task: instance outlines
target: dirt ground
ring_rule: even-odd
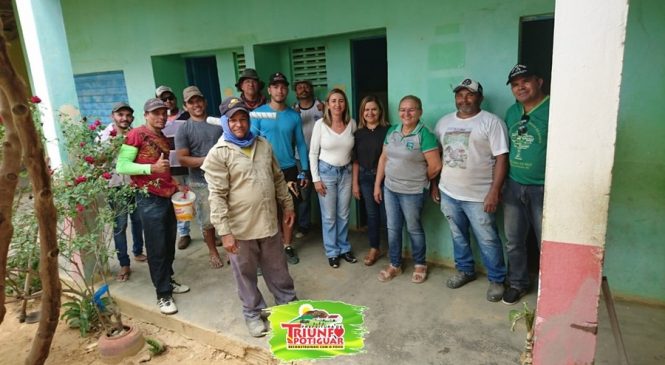
[[[142,322],[131,318],[123,317],[123,321],[137,325],[142,329],[144,335],[155,338],[163,342],[167,348],[165,353],[152,357],[145,346],[137,355],[125,359],[121,364],[172,364],[185,365],[207,363],[219,363],[237,365],[245,363],[217,349],[199,343],[184,337],[172,331],[163,329],[148,323]],[[97,349],[97,335],[81,338],[78,329],[70,329],[65,322],[61,320],[57,328],[56,332],[46,364],[59,365],[63,364],[72,365],[76,364],[97,365],[107,364],[100,359]],[[38,324],[19,323],[20,304],[15,303],[6,304],[7,313],[0,327],[0,365],[13,365],[23,363],[30,350],[32,339],[36,332]],[[35,311],[39,308],[32,305],[28,313]]]

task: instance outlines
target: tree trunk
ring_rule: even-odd
[[[0,67],[3,71],[0,75],[0,92],[5,95],[13,117],[5,121],[5,128],[14,129],[20,141],[23,160],[28,170],[33,189],[35,212],[39,223],[40,257],[40,277],[43,288],[43,292],[41,304],[41,317],[38,329],[33,341],[31,350],[26,360],[26,364],[43,364],[48,356],[52,340],[58,323],[60,304],[61,287],[58,270],[57,222],[56,211],[53,200],[50,172],[46,164],[44,148],[41,138],[35,127],[30,110],[26,104],[28,99],[27,87],[23,81],[12,66],[8,56],[6,39],[0,30]],[[6,271],[6,250],[3,268]]]

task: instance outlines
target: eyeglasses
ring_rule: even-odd
[[[520,136],[526,134],[528,130],[527,127],[527,125],[530,119],[529,115],[523,114],[518,124],[518,135]]]
[[[171,101],[175,100],[175,96],[171,95],[170,95],[168,96],[167,96],[160,98],[163,102],[170,101]]]

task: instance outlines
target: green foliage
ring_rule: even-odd
[[[148,348],[150,352],[153,356],[156,356],[161,354],[166,350],[166,346],[160,341],[154,338],[148,337],[146,337],[145,340],[148,346]]]
[[[509,312],[509,320],[511,323],[511,331],[514,331],[514,326],[515,328],[516,323],[522,319],[524,319],[525,325],[527,332],[532,332],[533,328],[533,325],[535,317],[535,310],[530,309],[527,302],[523,302],[523,308],[520,310],[516,310],[514,309]]]

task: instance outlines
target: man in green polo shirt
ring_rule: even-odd
[[[543,79],[531,68],[525,65],[518,64],[509,72],[508,83],[517,102],[508,109],[504,119],[507,126],[510,144],[509,151],[509,173],[503,189],[504,229],[507,240],[506,247],[508,262],[508,288],[504,293],[502,300],[504,304],[515,304],[529,290],[529,281],[527,261],[527,233],[532,226],[539,246],[541,239],[543,204],[549,109],[549,96],[542,91]]]

